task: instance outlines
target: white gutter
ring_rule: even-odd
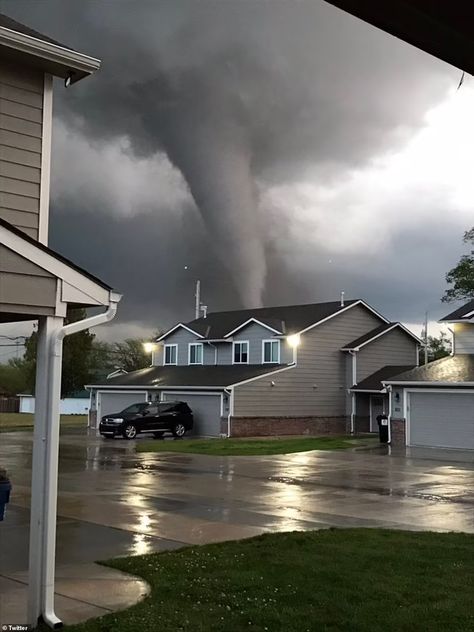
[[[44,492],[45,514],[45,522],[43,548],[43,579],[44,593],[42,597],[42,615],[45,622],[48,626],[54,629],[62,626],[62,621],[55,615],[54,606],[55,560],[56,538],[57,500],[58,476],[59,438],[59,423],[54,421],[59,419],[63,341],[65,337],[112,320],[116,314],[121,295],[111,292],[109,306],[105,312],[61,327],[56,332],[51,338],[48,351],[49,369],[49,379],[47,387],[47,395],[49,403],[48,415],[51,429],[51,440],[46,442],[46,483]]]
[[[78,52],[44,40],[10,29],[4,27],[0,27],[0,46],[5,46],[27,54],[32,55],[63,67],[64,71],[63,75],[66,77],[69,71],[77,71],[78,77],[71,76],[71,84],[86,76],[91,74],[100,68],[100,60]]]
[[[385,381],[381,383],[385,386],[388,385],[407,386],[405,387],[418,386],[424,386],[428,388],[433,387],[440,387],[460,386],[458,387],[467,386],[474,386],[474,382],[440,382],[431,380],[421,381],[414,381],[406,380],[404,381]]]

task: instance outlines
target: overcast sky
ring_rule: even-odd
[[[338,300],[342,289],[348,298],[363,298],[392,320],[400,320],[417,329],[428,309],[432,321],[451,309],[439,302],[445,288],[444,276],[463,252],[462,234],[473,225],[474,180],[472,174],[474,83],[470,78],[456,91],[462,72],[318,0],[168,0],[80,0],[0,0],[1,11],[80,51],[103,59],[99,73],[67,89],[57,80],[55,94],[50,245],[125,294],[116,324],[95,330],[103,338],[143,335],[193,316],[194,279],[202,280],[203,299],[211,311],[251,306]]]

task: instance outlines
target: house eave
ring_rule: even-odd
[[[474,387],[474,382],[455,382],[425,381],[403,381],[383,381],[384,386],[388,385],[403,386],[407,387],[416,386],[431,388],[442,387],[463,387],[465,386],[470,387]]]
[[[63,78],[70,77],[70,84],[74,83],[90,75],[99,69],[101,63],[98,59],[25,34],[4,27],[0,27],[0,46],[8,48],[21,54],[31,56],[37,60],[46,62],[46,70],[52,74]]]

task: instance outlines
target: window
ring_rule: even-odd
[[[137,414],[142,412],[148,407],[148,403],[138,403],[129,406],[120,412],[122,413],[131,414]]]
[[[171,344],[169,345],[165,345],[164,354],[164,365],[177,365],[177,350],[178,344]]]
[[[262,343],[263,348],[262,359],[263,363],[280,363],[280,340],[264,340]]]
[[[248,345],[249,345],[248,341],[244,341],[240,342],[233,342],[233,364],[248,364],[249,360],[248,355]]]
[[[203,364],[203,343],[190,343],[188,349],[188,364]]]

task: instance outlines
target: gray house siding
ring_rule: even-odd
[[[41,156],[44,76],[42,72],[22,66],[18,66],[1,61],[0,66],[0,217],[37,239],[38,235],[40,200]]]
[[[357,305],[308,331],[301,336],[301,343],[298,349],[297,366],[273,375],[236,387],[234,398],[234,416],[239,417],[278,416],[342,416],[346,414],[347,398],[347,364],[346,353],[339,351],[348,341],[362,335],[381,324],[381,320],[364,307]],[[271,380],[275,383],[272,387]]]
[[[273,332],[262,326],[256,323],[251,323],[233,335],[233,341],[249,341],[249,364],[262,364],[262,341],[269,339],[274,338]],[[230,362],[219,362],[219,364],[227,364],[232,363],[232,349],[233,345],[229,343],[230,353]],[[227,349],[223,355],[223,359],[227,360],[229,354]],[[280,349],[281,350],[288,345],[282,342]]]
[[[454,323],[454,352],[457,354],[474,354],[474,325],[467,323]]]
[[[391,331],[368,344],[357,352],[357,381],[359,382],[381,368],[386,365],[402,365],[417,364],[417,342],[399,329],[395,329]]]

